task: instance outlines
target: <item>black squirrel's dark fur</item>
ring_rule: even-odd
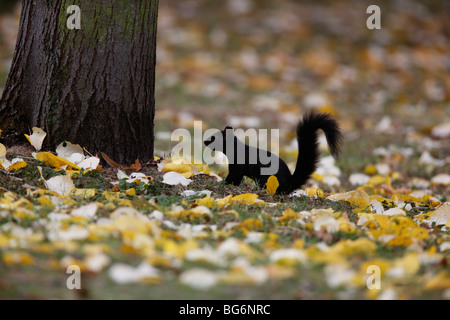
[[[334,157],[338,156],[341,150],[343,137],[337,122],[330,114],[317,112],[313,110],[305,114],[297,126],[297,138],[299,152],[294,173],[292,174],[284,161],[268,151],[264,151],[247,145],[240,142],[234,134],[233,129],[227,126],[224,130],[217,133],[204,142],[206,146],[215,151],[222,151],[227,157],[229,161],[229,173],[225,181],[227,184],[239,185],[244,176],[251,178],[264,188],[268,178],[272,175],[277,177],[279,184],[276,194],[282,194],[289,193],[305,184],[315,170],[320,157],[318,141],[318,129],[323,130],[331,153]],[[263,170],[268,168],[273,164],[278,164],[278,171],[274,174],[265,174]],[[234,150],[227,150],[227,139],[233,139]],[[257,155],[256,161],[249,158],[253,156]],[[239,163],[238,158],[245,157],[245,161],[241,158]],[[242,146],[242,150],[237,148]]]

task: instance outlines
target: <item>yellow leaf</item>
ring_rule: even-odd
[[[97,191],[96,189],[88,189],[78,188],[74,188],[69,191],[68,196],[78,199],[88,199],[93,197],[96,195]]]
[[[120,195],[119,192],[114,192],[106,190],[105,190],[103,194],[106,200],[111,201],[120,199]]]
[[[120,231],[123,232],[129,231],[127,232],[140,233],[146,233],[150,231],[151,231],[151,226],[141,219],[137,217],[126,215],[122,215],[114,219],[113,225]]]
[[[266,191],[268,195],[272,195],[271,196],[275,194],[277,189],[278,189],[279,185],[278,179],[274,176],[273,175],[269,177],[266,183],[266,187],[267,187]]]
[[[39,204],[44,207],[47,207],[54,208],[54,205],[51,199],[48,197],[44,195],[38,198],[38,200]]]
[[[232,201],[231,203],[232,195],[229,195],[224,198],[218,199],[216,201],[217,206],[220,208],[224,207],[232,203]]]
[[[384,229],[388,227],[389,220],[389,216],[378,214],[360,213],[359,216],[360,219],[365,218],[370,221],[375,221],[376,223],[376,228],[379,228]]]
[[[208,175],[210,175],[210,171],[208,165],[204,164],[202,169],[203,173],[203,174]]]
[[[256,218],[249,218],[240,223],[239,228],[243,230],[244,232],[247,231],[252,231],[256,230],[257,231],[261,231],[263,227],[263,225],[261,221]]]
[[[186,252],[195,249],[199,248],[199,245],[197,241],[193,240],[187,240],[180,243],[178,243],[171,239],[167,238],[160,238],[162,239],[158,239],[156,243],[158,247],[161,247],[164,253],[168,254],[170,256],[174,256],[180,259],[184,258]]]
[[[0,234],[0,248],[6,248],[8,247],[10,242],[8,237],[6,235],[2,234]]]
[[[245,194],[243,194],[235,196],[231,198],[231,201],[235,203],[237,202],[247,204],[254,204],[258,196],[257,194],[247,193]]]
[[[167,164],[162,168],[162,172],[167,172],[174,171],[182,174],[187,172],[191,172],[191,166],[187,164],[180,163],[174,162],[172,162]]]
[[[404,257],[400,258],[394,260],[394,267],[397,267],[402,268],[405,275],[412,275],[416,274],[420,267],[421,263],[418,255],[415,251],[410,253],[406,253]]]
[[[446,289],[450,288],[450,272],[446,271],[442,271],[430,279],[425,283],[424,289],[427,290],[433,290]]]
[[[80,170],[80,168],[75,164],[63,158],[56,156],[53,154],[49,152],[41,152],[37,154],[36,155],[36,159],[43,162],[46,166],[50,166],[57,169],[61,169],[61,166],[67,165],[67,169]]]
[[[24,167],[28,165],[27,164],[25,161],[20,161],[13,163],[8,169],[9,172],[11,172],[19,170]]]
[[[305,244],[303,239],[298,239],[292,243],[291,247],[293,248],[300,249],[304,249],[304,244]]]
[[[339,218],[338,222],[339,226],[339,230],[343,232],[350,233],[354,233],[356,230],[356,228],[354,224],[346,220],[340,220]]]
[[[35,213],[32,211],[28,209],[24,208],[17,208],[13,213],[13,217],[16,219],[20,221],[27,220],[34,220],[36,217]]]
[[[380,175],[375,175],[377,176],[370,177],[369,182],[369,184],[374,185],[378,185],[386,182],[386,177],[384,177]]]
[[[209,208],[212,208],[216,202],[213,198],[209,197],[204,197],[206,198],[198,199],[197,199],[195,203],[198,205],[203,206],[205,206]]]
[[[44,195],[55,196],[61,198],[62,196],[56,192],[44,189],[39,189],[32,192],[33,195]]]
[[[194,173],[192,172],[184,172],[186,173],[181,173],[181,175],[182,175],[186,178],[188,179],[192,177],[193,175],[194,177]]]
[[[369,175],[371,175],[376,174],[378,170],[377,170],[376,166],[372,165],[367,165],[364,170],[365,173]]]
[[[368,200],[364,198],[357,196],[353,196],[355,197],[351,197],[346,200],[348,202],[352,205],[356,207],[355,211],[359,212],[363,210],[367,210],[367,211],[371,212],[370,208],[370,204]]]
[[[373,258],[375,259],[368,260],[362,263],[360,269],[362,274],[367,274],[367,271],[370,266],[378,266],[380,269],[382,275],[391,267],[391,263],[389,260],[382,258]]]
[[[322,175],[315,173],[314,172],[311,176],[313,179],[323,183],[324,181],[324,177]]]
[[[221,215],[226,214],[232,214],[237,218],[239,217],[239,213],[235,210],[225,210],[227,211],[222,211],[217,213]]]
[[[358,238],[360,239],[352,240],[348,239],[346,240],[342,240],[335,244],[329,249],[336,252],[341,255],[349,255],[357,253],[368,255],[374,254],[377,249],[376,244],[367,238]]]
[[[35,262],[34,261],[33,257],[27,253],[23,252],[6,252],[2,254],[2,259],[5,265],[31,265]]]
[[[281,223],[290,221],[291,220],[297,218],[297,213],[293,210],[290,208],[286,208],[279,220]]]
[[[388,244],[391,246],[401,246],[405,247],[411,245],[413,242],[410,237],[404,236],[397,236],[390,240],[389,240]]]
[[[307,191],[308,195],[322,197],[324,197],[324,193],[322,189],[318,188],[309,188],[305,191]]]
[[[385,203],[391,207],[395,206],[396,204],[395,202],[388,198],[385,198],[381,196],[377,195],[370,195],[369,199],[370,201],[375,200],[379,201],[381,203],[385,202]]]
[[[0,142],[0,158],[5,157],[6,155],[6,147],[2,144]]]

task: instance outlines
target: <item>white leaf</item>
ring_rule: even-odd
[[[280,249],[276,250],[271,253],[269,258],[271,262],[276,262],[284,260],[294,260],[300,262],[305,262],[307,258],[306,254],[302,251],[297,249],[291,248],[287,248],[289,249]]]
[[[424,151],[421,155],[419,162],[423,164],[430,165],[437,167],[440,167],[445,165],[446,161],[444,160],[435,159],[428,151]]]
[[[376,214],[384,214],[385,211],[383,206],[381,202],[377,200],[370,200],[370,205],[372,210],[376,212]]]
[[[111,259],[110,257],[103,253],[95,253],[97,254],[92,254],[87,257],[85,261],[85,264],[88,270],[92,272],[99,272],[105,268],[110,263]]]
[[[175,172],[171,171],[173,172],[167,172],[163,177],[163,183],[171,185],[176,185],[180,184],[184,186],[187,186],[193,180],[185,178],[182,174]]]
[[[38,169],[41,175],[41,177],[44,181],[45,186],[51,191],[53,191],[61,195],[67,195],[67,194],[71,188],[75,188],[75,186],[71,178],[70,174],[56,176],[49,179],[50,180],[45,180],[42,175],[42,168],[38,166]]]
[[[129,176],[125,174],[122,170],[119,169],[117,173],[118,180],[119,178],[120,180],[125,178],[128,179],[129,179]]]
[[[449,186],[450,184],[450,175],[448,174],[439,174],[435,176],[431,179],[431,180],[432,183],[436,184]]]
[[[384,215],[392,216],[395,215],[399,214],[402,215],[406,215],[405,211],[403,209],[397,208],[391,208],[387,210],[382,213]]]
[[[73,225],[66,229],[53,228],[49,231],[47,236],[50,241],[63,241],[82,240],[86,239],[89,235],[89,230],[83,227]]]
[[[186,252],[185,257],[186,261],[191,261],[206,262],[220,266],[225,266],[226,262],[221,254],[217,251],[210,248],[201,249],[203,248],[199,248],[197,249],[193,249]]]
[[[429,217],[428,220],[431,222],[435,222],[436,225],[445,225],[450,218],[450,202],[449,204],[448,202],[441,205],[435,210],[433,212]]]
[[[183,284],[199,290],[207,290],[214,286],[220,279],[220,275],[217,273],[206,269],[200,268],[193,268],[186,271],[181,274],[179,278],[180,282]]]
[[[355,174],[351,174],[349,178],[349,182],[353,185],[364,185],[368,183],[370,178],[368,175],[361,173],[353,173]]]
[[[202,195],[205,195],[206,197],[210,197],[212,192],[213,191],[207,190],[198,191],[190,190],[186,190],[182,192],[181,191],[181,195],[185,196],[186,197]]]
[[[160,271],[147,263],[143,262],[137,267],[135,267],[122,263],[116,263],[110,267],[109,271],[109,275],[111,279],[117,283],[121,284],[130,283],[135,283],[140,281],[144,279],[153,278],[160,278]]]
[[[125,178],[127,183],[132,183],[136,181],[136,180],[139,182],[148,183],[149,181],[150,180],[146,179],[146,175],[142,173],[135,172],[130,174],[129,176],[119,169],[117,173],[117,175],[120,180]]]
[[[339,222],[332,216],[323,215],[318,217],[317,217],[314,222],[314,229],[315,231],[319,231],[324,227],[328,233],[334,233],[338,231],[339,229]]]
[[[46,132],[41,129],[37,127],[33,127],[32,130],[32,134],[28,136],[29,135],[25,135],[29,141],[32,146],[38,151],[41,149],[44,138],[45,140]]]
[[[331,264],[326,266],[325,271],[326,280],[329,287],[336,288],[342,285],[352,285],[353,280],[356,274],[353,270],[346,266],[341,264]]]
[[[8,170],[11,165],[11,162],[5,158],[1,158],[0,161],[1,166],[6,170]]]
[[[100,159],[96,157],[89,157],[79,162],[74,162],[81,168],[79,169],[91,170],[95,170],[99,164],[100,163]]]
[[[95,203],[93,202],[75,209],[71,211],[71,215],[74,216],[84,217],[85,218],[90,219],[94,218],[97,210],[97,203]]]
[[[84,159],[84,153],[83,149],[80,145],[76,144],[73,144],[67,141],[66,141],[59,144],[56,149],[56,152],[58,156],[66,159],[70,161],[72,160],[68,159],[74,154],[82,154]]]
[[[436,126],[432,128],[431,135],[434,137],[443,139],[449,137],[450,137],[450,122],[446,122]]]

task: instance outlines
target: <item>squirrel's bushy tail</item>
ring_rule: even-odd
[[[337,122],[330,114],[318,112],[314,110],[305,114],[297,127],[297,137],[299,153],[297,159],[296,168],[292,178],[290,191],[294,190],[305,184],[311,175],[316,169],[320,156],[319,151],[318,134],[317,132],[319,128],[324,131],[331,154],[335,157],[337,157],[341,150],[343,137]]]

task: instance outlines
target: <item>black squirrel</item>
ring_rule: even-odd
[[[318,145],[318,129],[323,130],[331,153],[336,158],[339,154],[342,147],[343,136],[336,120],[329,114],[312,110],[304,115],[298,124],[296,132],[299,152],[294,173],[292,174],[284,161],[270,152],[247,145],[242,142],[236,137],[232,128],[228,126],[222,131],[216,133],[203,142],[207,147],[214,151],[221,151],[227,156],[229,163],[229,173],[224,182],[238,186],[245,175],[258,183],[260,187],[264,188],[268,178],[272,175],[276,176],[279,182],[279,186],[276,193],[281,194],[289,193],[305,184],[315,170],[320,157]],[[276,171],[270,171],[271,168],[276,168]]]

